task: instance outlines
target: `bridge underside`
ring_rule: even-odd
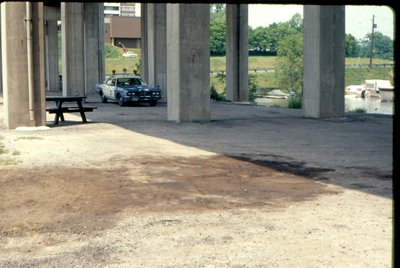
[[[45,91],[58,91],[58,59],[57,20],[61,20],[62,42],[62,95],[84,95],[94,92],[94,85],[104,80],[104,8],[102,3],[54,2],[1,2],[1,53],[2,85],[6,128],[13,129],[19,126],[40,126],[46,124],[45,101]],[[208,4],[155,4],[147,3],[142,5],[142,71],[144,78],[150,85],[160,85],[164,93],[164,99],[168,105],[168,119],[175,122],[190,121],[208,121],[210,117],[210,102],[209,29],[210,17]],[[344,42],[345,33],[344,14],[344,6],[318,6],[306,5],[304,9],[304,61],[303,112],[306,117],[342,117],[344,113],[344,61],[345,57]],[[232,101],[239,102],[247,101],[248,95],[248,29],[248,8],[246,4],[227,4],[227,66],[226,70],[227,84],[227,98]]]

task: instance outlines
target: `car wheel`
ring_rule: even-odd
[[[119,106],[122,106],[120,107],[124,106],[125,103],[124,102],[122,97],[120,96],[119,95],[118,102]]]
[[[101,102],[103,103],[107,103],[107,99],[105,95],[103,94],[101,94]]]
[[[150,101],[149,104],[149,106],[154,107],[152,106],[156,106],[157,102],[158,101]]]

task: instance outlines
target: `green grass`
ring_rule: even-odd
[[[248,61],[248,69],[263,68],[275,68],[276,64],[276,56],[249,56]],[[214,56],[210,58],[210,70],[215,70],[226,71],[226,56]],[[364,64],[369,64],[369,58],[345,58],[345,64],[348,65],[361,64],[366,65]],[[385,64],[393,63],[393,61],[381,59],[377,59],[373,58],[373,64],[382,64],[387,63]]]
[[[113,72],[111,71],[115,69],[116,73],[122,73],[124,68],[126,68],[127,72],[133,74],[133,70],[138,68],[136,68],[136,66],[139,62],[139,58],[128,58],[120,57],[122,58],[106,59],[106,63],[105,74],[109,75]]]
[[[10,154],[10,151],[7,149],[6,149],[4,145],[0,142],[0,166],[13,165],[20,163],[20,161],[14,159],[8,158],[10,157],[6,156]],[[20,152],[18,151],[13,151],[11,154],[12,156],[16,156],[20,155]],[[4,137],[0,136],[0,141],[4,139],[2,138]]]
[[[43,138],[41,137],[28,136],[24,137],[20,137],[16,138],[17,142],[19,140],[43,140]]]
[[[21,163],[21,161],[17,161],[12,159],[0,159],[0,166],[17,165],[15,164]]]
[[[122,56],[123,52],[123,49],[118,47],[113,47],[113,49],[117,52],[118,56],[119,57],[110,58],[106,58],[105,61],[105,74],[108,75],[112,73],[112,70],[115,70],[117,74],[118,73],[122,73],[124,68],[126,69],[128,73],[133,73],[133,69],[137,69],[137,65],[139,64],[139,60],[141,56],[141,50],[137,48],[133,49],[129,49],[127,50],[132,51],[138,55],[138,57],[134,58],[126,58]]]
[[[369,64],[370,59],[368,58],[346,58],[345,60],[345,64],[350,65],[363,64]],[[373,64],[386,64],[393,63],[393,61],[391,60],[387,60],[383,59],[373,58],[372,63]]]
[[[5,154],[7,154],[9,151],[6,149],[4,147],[1,143],[0,145],[0,155]]]

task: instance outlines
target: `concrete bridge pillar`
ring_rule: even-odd
[[[59,84],[59,79],[58,58],[59,60],[58,53],[58,31],[57,20],[46,20],[46,30],[45,45],[46,51],[45,55],[46,63],[46,90],[51,91],[60,91]]]
[[[85,39],[84,42],[85,68],[85,93],[95,93],[95,84],[104,82],[105,76],[105,72],[104,68],[105,64],[104,53],[104,3],[84,3],[84,23],[85,27],[84,34]]]
[[[2,54],[0,50],[0,95],[1,97],[3,93],[2,78]],[[1,30],[2,26],[1,28],[1,12],[2,6],[0,2],[0,48],[2,47]]]
[[[226,9],[227,34],[226,49],[226,95],[228,100],[241,102],[248,101],[248,4],[227,4]]]
[[[74,96],[76,95],[85,96],[85,68],[84,41],[84,4],[75,2],[61,2],[61,9],[62,55],[62,69],[63,91],[63,96]]]
[[[148,37],[147,33],[148,29],[148,24],[147,20],[148,20],[147,10],[148,4],[146,3],[141,3],[141,53],[140,57],[141,63],[141,76],[147,83],[148,79],[148,72],[146,69],[148,65],[148,46],[147,48],[148,42]]]
[[[39,2],[2,2],[1,5],[2,60],[3,88],[4,121],[6,128],[11,129],[21,126],[41,126],[46,124],[45,99],[45,79],[44,56],[44,12],[43,3]],[[29,12],[31,15],[31,19],[27,20]],[[30,32],[30,38],[27,37],[27,31]],[[28,40],[33,41],[30,46]]]
[[[162,90],[163,97],[162,102],[167,100],[166,66],[166,4],[161,3],[153,4],[147,3],[149,4],[142,4],[146,7],[143,9],[144,15],[141,22],[144,23],[142,34],[143,42],[142,51],[144,54],[145,59],[142,63],[142,71],[144,68],[144,77],[143,77],[150,87],[159,85]]]
[[[168,101],[168,120],[180,122],[185,121],[206,121],[210,120],[210,65],[209,52],[210,24],[209,4],[167,4],[167,79]]]
[[[323,6],[305,5],[304,8],[304,73],[303,96],[303,112],[306,117],[322,118],[323,117],[342,117],[344,114],[344,85],[345,63],[345,6]]]

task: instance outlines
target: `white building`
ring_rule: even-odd
[[[132,2],[128,3],[127,2],[121,3],[106,3],[108,2],[104,3],[104,16],[107,17],[115,16],[132,17],[140,17],[141,13],[141,4]]]

